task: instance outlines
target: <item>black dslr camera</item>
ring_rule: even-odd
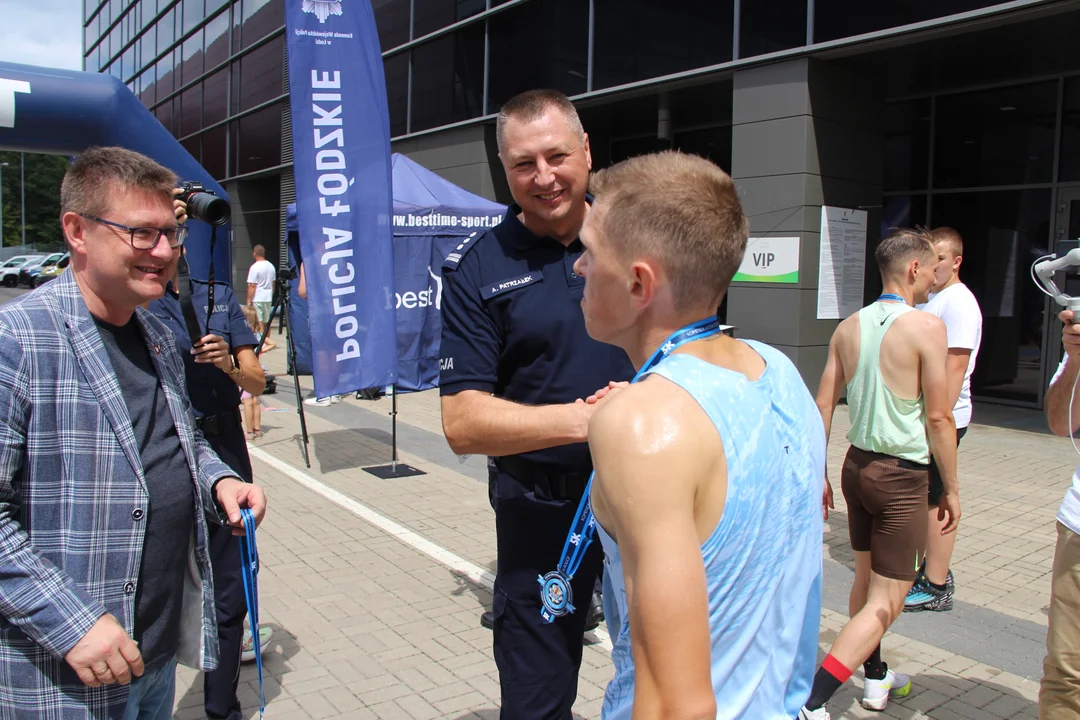
[[[203,184],[193,181],[184,181],[181,186],[183,191],[177,198],[187,204],[187,215],[192,218],[203,221],[211,225],[222,226],[229,222],[231,215],[231,209],[229,203],[225,200],[216,196],[212,191],[206,189]]]

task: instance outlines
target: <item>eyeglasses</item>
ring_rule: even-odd
[[[182,225],[166,228],[142,227],[131,227],[94,216],[87,215],[79,213],[82,217],[116,228],[125,232],[129,235],[129,242],[134,249],[147,251],[154,250],[163,235],[171,248],[175,249],[183,246],[188,228]]]

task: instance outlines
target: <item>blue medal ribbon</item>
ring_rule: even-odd
[[[542,610],[541,615],[546,622],[551,623],[558,617],[574,612],[571,582],[594,538],[596,521],[591,508],[591,489],[595,475],[594,471],[590,477],[579,505],[574,522],[568,534],[556,569],[538,578],[541,589]],[[676,349],[687,343],[716,335],[720,332],[718,318],[712,317],[686,326],[672,334],[652,355],[630,382],[636,383]]]
[[[907,305],[907,301],[903,297],[896,294],[890,293],[884,293],[877,298],[876,302],[889,301],[894,301],[902,303]]]
[[[256,523],[254,515],[250,509],[244,508],[240,512],[246,534],[240,538],[241,566],[245,598],[253,640],[258,676],[260,703],[260,719],[265,714],[265,697],[263,683],[263,666],[261,652],[258,606],[258,577],[259,564],[256,540]]]

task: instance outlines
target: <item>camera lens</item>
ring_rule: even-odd
[[[188,214],[192,217],[214,225],[220,226],[226,224],[232,215],[229,202],[210,193],[197,192],[191,193],[187,201],[188,209]]]

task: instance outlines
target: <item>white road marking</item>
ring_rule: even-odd
[[[248,449],[251,456],[272,467],[304,487],[346,510],[410,547],[452,570],[480,587],[493,591],[494,577],[492,573],[444,548],[358,501],[325,484],[308,474],[277,458],[260,448],[249,444]],[[597,639],[597,645],[610,652],[612,648],[611,639],[605,628],[600,627],[590,633]]]

